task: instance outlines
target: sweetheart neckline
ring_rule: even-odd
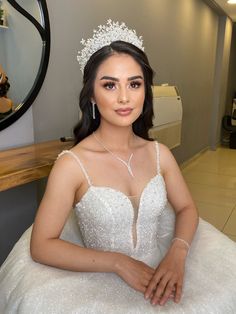
[[[131,203],[129,196],[124,193],[121,191],[117,189],[107,186],[99,186],[93,185],[91,184],[83,195],[79,201],[79,202],[76,203],[74,207],[76,208],[78,207],[89,192],[92,189],[107,189],[119,194],[120,194],[129,201],[130,204],[133,209],[132,201]],[[144,192],[150,184],[153,181],[157,178],[160,177],[164,182],[164,179],[161,173],[158,173],[149,180],[144,187],[141,193],[140,193],[138,210],[139,210],[143,194],[144,194]]]
[[[145,194],[145,192],[151,183],[155,180],[159,178],[162,178],[164,185],[165,183],[164,179],[161,173],[158,173],[150,179],[144,187],[141,193],[137,210],[137,217],[135,225],[136,231],[136,243],[134,243],[134,238],[132,232],[132,224],[130,227],[130,237],[132,249],[134,251],[138,250],[139,246],[139,223],[142,210],[142,201]],[[131,216],[131,225],[134,219],[134,208],[131,201],[127,195],[121,191],[110,187],[104,186],[96,186],[90,185],[87,190],[81,198],[79,202],[75,205],[75,209],[76,208],[81,204],[83,200],[89,193],[91,189],[99,190],[100,189],[107,189],[113,192],[121,195],[127,202],[127,204],[129,208]]]

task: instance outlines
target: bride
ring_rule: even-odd
[[[108,20],[107,25],[99,28],[92,38],[81,43],[86,47],[79,53],[78,59],[84,76],[80,97],[81,119],[74,130],[75,144],[73,148],[60,154],[50,174],[45,194],[39,207],[33,228],[26,231],[14,248],[0,270],[0,313],[6,313],[199,313],[236,313],[236,244],[205,221],[199,219],[195,205],[173,156],[166,146],[149,139],[148,132],[153,123],[152,88],[153,73],[143,49],[142,40],[134,31],[127,29],[124,23],[120,24]]]

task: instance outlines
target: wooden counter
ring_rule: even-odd
[[[73,142],[62,142],[59,140],[54,141],[50,141],[17,148],[3,151],[0,151],[0,192],[8,189],[14,187],[40,179],[44,177],[47,177],[58,154],[64,149],[68,149],[73,146]]]

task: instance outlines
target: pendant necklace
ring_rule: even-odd
[[[132,152],[127,162],[119,157],[117,156],[104,145],[98,138],[95,134],[94,132],[93,135],[97,142],[108,152],[115,158],[121,162],[127,167],[129,173],[133,178],[134,176],[133,172],[131,168],[131,163],[130,165],[133,155],[133,154]]]

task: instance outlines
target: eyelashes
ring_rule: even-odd
[[[114,89],[115,85],[115,83],[113,82],[105,82],[107,83],[103,84],[103,87],[108,90],[110,90]]]
[[[130,84],[131,87],[134,88],[138,88],[143,84],[139,81],[132,81]]]
[[[111,82],[107,82],[103,84],[103,87],[108,90],[112,90],[116,88],[116,83],[112,81]],[[129,88],[134,89],[138,89],[142,84],[142,82],[138,81],[131,81],[129,85]]]

